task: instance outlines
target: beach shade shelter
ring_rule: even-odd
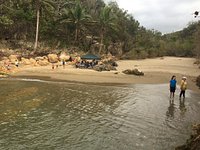
[[[82,56],[81,55],[81,59],[94,60],[100,60],[101,58],[93,54],[87,54]]]

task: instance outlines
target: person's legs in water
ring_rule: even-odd
[[[180,98],[181,98],[183,94],[183,98],[185,96],[184,92],[185,94],[185,91],[181,90],[179,97]]]
[[[183,91],[183,97],[185,100],[185,91]]]

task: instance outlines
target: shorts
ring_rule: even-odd
[[[170,87],[170,92],[175,92],[176,88],[174,87]]]

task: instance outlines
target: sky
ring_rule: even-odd
[[[152,29],[157,30],[163,33],[163,34],[168,33],[169,33],[181,30],[186,27],[191,22],[200,20],[200,17],[196,18],[194,18],[193,13],[196,11],[200,11],[200,0],[103,0],[106,2],[111,1],[115,1],[118,3],[119,7],[125,10],[128,10],[128,13],[133,15],[135,19],[139,21],[140,25],[145,27],[148,29]]]

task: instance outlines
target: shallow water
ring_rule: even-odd
[[[107,150],[165,150],[174,149],[174,147],[185,143],[186,139],[190,137],[192,124],[200,122],[200,94],[196,94],[189,90],[186,93],[186,98],[184,103],[178,100],[178,90],[176,93],[174,104],[169,104],[168,84],[163,84],[153,85],[147,84],[120,86],[113,86],[91,85],[74,83],[41,81],[39,80],[5,79],[0,81],[0,149],[4,150],[8,149],[23,150],[33,149],[50,150],[58,149],[59,150]]]

